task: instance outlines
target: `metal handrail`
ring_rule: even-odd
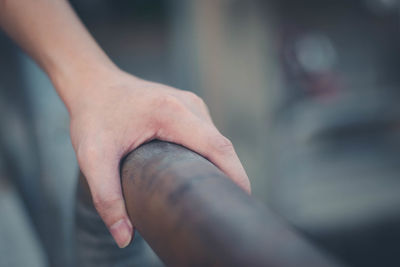
[[[190,150],[174,144],[157,141],[153,141],[140,147],[126,157],[121,167],[122,186],[128,213],[138,232],[167,266],[319,266],[338,266],[338,264],[313,246],[266,208],[237,186],[209,161]],[[135,262],[141,261],[142,266],[158,266],[155,262],[147,263],[139,247],[146,247],[135,240],[127,249],[118,249],[93,207],[87,184],[81,179],[79,190],[79,197],[77,213],[77,221],[78,259],[80,266],[131,266]]]

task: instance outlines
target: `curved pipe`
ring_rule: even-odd
[[[153,141],[140,147],[126,157],[121,167],[122,185],[128,213],[138,231],[167,266],[295,266],[338,266],[297,234],[259,203],[238,187],[210,162],[192,151],[171,143]],[[81,179],[77,227],[79,251],[86,251],[79,258],[81,266],[113,266],[131,266],[132,262],[143,256],[138,253],[133,256],[136,243],[123,250],[117,248],[98,216],[94,211],[87,186],[83,184]],[[98,226],[92,223],[88,211],[96,218]],[[149,264],[142,266],[157,266]],[[88,232],[92,232],[91,238]],[[97,226],[100,230],[96,231]]]

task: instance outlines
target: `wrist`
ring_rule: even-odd
[[[99,56],[90,58],[86,57],[77,58],[63,58],[59,60],[55,59],[49,60],[44,64],[43,68],[50,78],[53,84],[57,90],[65,87],[65,85],[75,83],[76,81],[87,80],[91,77],[98,77],[99,74],[109,73],[112,71],[117,71],[118,67],[105,55],[99,59]]]
[[[71,115],[81,110],[81,107],[87,105],[86,102],[94,101],[94,98],[104,94],[104,85],[108,83],[112,80],[121,75],[122,71],[114,64],[111,62],[84,62],[84,64],[66,66],[61,68],[53,68],[51,72],[48,72],[50,79],[68,110]]]

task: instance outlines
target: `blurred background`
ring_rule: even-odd
[[[137,76],[194,92],[204,98],[219,129],[232,140],[252,182],[254,196],[270,207],[318,246],[351,266],[400,266],[398,243],[400,239],[400,90],[400,63],[399,0],[309,0],[305,1],[275,0],[76,0],[71,2],[92,34],[114,61],[123,69]],[[75,190],[78,168],[69,138],[69,119],[66,111],[45,74],[4,35],[0,35],[0,266],[74,266],[73,234]]]

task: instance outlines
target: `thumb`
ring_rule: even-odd
[[[133,237],[133,227],[127,214],[124,199],[122,193],[119,170],[119,159],[115,160],[111,160],[107,157],[101,156],[94,159],[93,154],[90,162],[84,160],[81,165],[81,169],[87,180],[91,193],[94,206],[104,222],[119,247],[122,248],[126,247],[131,241]],[[109,163],[113,161],[115,163]]]

